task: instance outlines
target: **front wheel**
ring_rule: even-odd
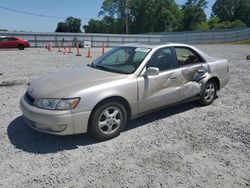
[[[202,93],[200,100],[201,105],[208,105],[212,104],[216,97],[217,91],[217,86],[216,82],[212,81],[208,81],[205,85],[205,86]]]
[[[109,102],[101,105],[94,111],[91,117],[89,128],[89,131],[92,136],[99,140],[107,140],[115,137],[119,135],[121,131],[124,127],[126,123],[127,119],[127,113],[125,107],[121,104],[117,102]]]
[[[24,45],[20,44],[19,46],[18,44],[18,49],[20,50],[24,50]]]

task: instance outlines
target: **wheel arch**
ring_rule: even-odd
[[[219,77],[212,77],[208,79],[207,82],[212,81],[214,81],[215,82],[217,86],[217,90],[220,90],[220,82],[218,78]]]
[[[18,49],[24,49],[25,47],[25,45],[21,43],[20,42],[17,46]]]
[[[96,109],[103,104],[104,104],[108,102],[118,102],[122,104],[125,108],[127,113],[127,118],[130,119],[131,117],[131,113],[132,113],[130,105],[128,101],[124,98],[120,96],[112,96],[105,98],[98,102],[94,107],[91,112],[88,123],[88,130],[89,128],[89,127],[91,120],[93,114]]]

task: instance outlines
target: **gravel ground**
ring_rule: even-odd
[[[86,134],[82,135],[68,136],[63,137],[39,133],[26,126],[22,118],[19,106],[19,100],[27,88],[27,83],[48,72],[53,72],[68,68],[80,67],[91,61],[85,57],[87,51],[81,51],[84,56],[78,57],[73,54],[64,55],[55,51],[49,52],[44,49],[28,49],[23,51],[13,50],[0,50],[0,173],[0,187],[145,187],[250,187],[250,83],[250,61],[246,61],[246,55],[250,55],[250,46],[238,45],[196,45],[210,55],[228,59],[231,67],[231,79],[229,84],[218,93],[218,97],[212,105],[205,107],[201,107],[195,103],[188,103],[156,112],[129,122],[125,131],[117,138],[103,142],[97,142]],[[101,53],[101,49],[94,49],[94,57]]]

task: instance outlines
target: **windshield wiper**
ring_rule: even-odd
[[[98,68],[102,70],[105,70],[110,71],[110,69],[106,67],[101,65],[96,64],[91,66],[94,67]]]

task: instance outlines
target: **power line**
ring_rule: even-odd
[[[10,11],[19,13],[28,15],[41,17],[45,18],[56,19],[64,19],[64,20],[68,18],[64,17],[53,16],[47,15],[34,13],[21,10],[14,9],[3,6],[0,5],[0,8],[3,9]],[[82,20],[88,20],[92,18],[90,18],[79,18]]]

